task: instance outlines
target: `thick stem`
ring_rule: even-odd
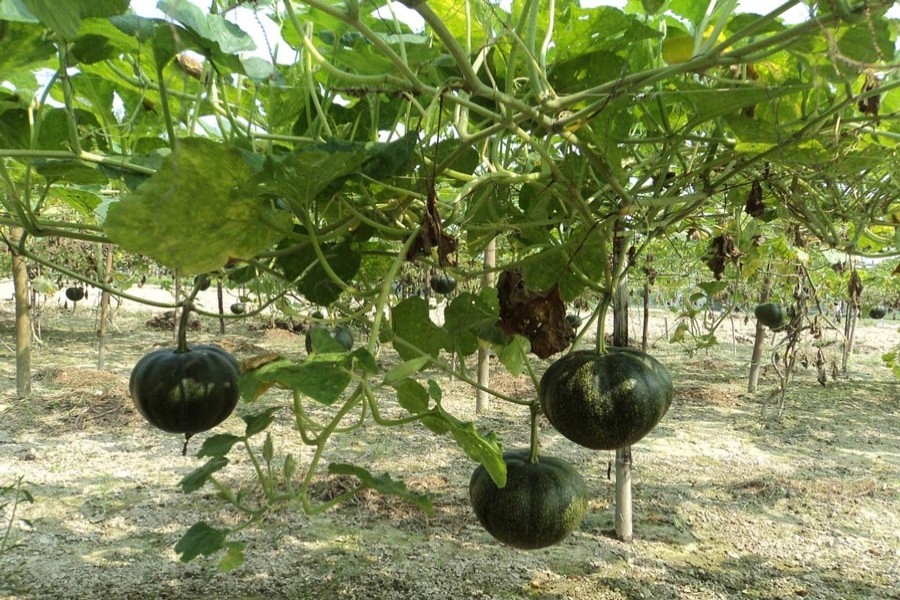
[[[766,326],[757,320],[748,381],[748,392],[753,393],[757,391],[762,357],[765,344],[766,330]],[[763,287],[759,297],[760,303],[768,302],[771,296],[772,282],[771,276],[767,274],[764,280]]]
[[[183,353],[189,351],[186,338],[189,327],[189,322],[190,314],[194,307],[194,301],[200,290],[202,282],[199,277],[187,297],[180,303],[181,309],[181,314],[178,323],[176,352]]]

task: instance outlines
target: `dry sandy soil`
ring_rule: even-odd
[[[673,326],[673,314],[654,317],[654,354],[673,372],[677,400],[659,426],[634,448],[635,541],[625,544],[612,538],[614,483],[607,477],[610,453],[589,451],[569,443],[544,422],[541,429],[543,452],[568,459],[584,474],[594,499],[580,528],[559,546],[527,553],[500,545],[482,530],[467,504],[467,484],[473,465],[448,437],[438,437],[418,425],[387,429],[372,424],[352,434],[333,438],[326,461],[347,461],[403,479],[413,489],[431,491],[436,513],[431,518],[398,499],[367,492],[322,515],[307,518],[298,508],[277,512],[237,535],[247,544],[245,564],[229,573],[217,574],[218,556],[180,563],[172,546],[195,522],[229,523],[233,516],[209,487],[188,495],[179,491],[179,480],[206,460],[193,456],[206,434],[243,431],[240,416],[267,406],[288,406],[286,394],[270,391],[254,406],[241,403],[233,416],[211,433],[198,435],[187,457],[181,457],[181,439],[150,428],[135,412],[127,395],[128,370],[144,352],[169,342],[171,333],[145,328],[148,314],[121,309],[115,314],[106,371],[96,371],[96,312],[90,301],[69,312],[48,304],[34,358],[34,395],[28,400],[16,400],[11,305],[4,293],[0,309],[0,486],[21,480],[34,501],[19,504],[13,517],[12,491],[0,498],[0,539],[9,526],[0,557],[0,598],[348,598],[403,599],[491,598],[660,599],[790,598],[843,599],[900,598],[900,386],[878,357],[897,341],[898,321],[863,322],[848,375],[819,386],[813,369],[799,371],[779,418],[770,394],[777,382],[770,369],[756,394],[745,393],[750,330],[739,318],[719,331],[720,346],[691,355],[665,340],[663,328]],[[495,430],[507,449],[528,444],[527,411],[497,401],[487,415],[475,416],[473,391],[436,373],[443,388],[445,409],[485,430]],[[241,359],[270,350],[302,358],[302,338],[283,330],[252,330],[247,322],[230,324],[224,341],[212,320],[206,319],[196,341],[221,341]],[[272,429],[278,457],[290,451],[303,463],[311,454],[299,441],[287,409],[279,411]],[[494,383],[506,393],[529,397],[531,380],[498,374]],[[234,484],[252,482],[246,460],[223,471]],[[317,494],[341,484],[323,472]],[[398,417],[403,411],[386,400],[385,413]],[[830,362],[839,350],[834,343],[824,348]],[[385,352],[384,365],[397,360]]]

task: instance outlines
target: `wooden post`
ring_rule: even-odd
[[[98,369],[101,370],[105,368],[105,361],[107,350],[107,330],[109,315],[109,310],[111,295],[108,291],[104,290],[101,293],[99,322],[98,327]],[[112,283],[112,274],[114,254],[114,247],[110,244],[105,244],[101,246],[101,256],[104,247],[106,251],[105,261],[102,274],[102,281],[108,285]]]
[[[495,275],[493,270],[496,264],[496,240],[492,238],[485,249],[484,262],[484,272],[482,280],[482,289],[491,288],[494,284]],[[479,385],[487,388],[490,384],[490,373],[489,348],[479,342],[477,361],[477,378]],[[482,389],[476,389],[476,414],[482,414],[490,410],[490,395]]]
[[[12,257],[12,271],[14,287],[15,307],[16,375],[16,391],[18,399],[30,397],[32,390],[31,366],[32,362],[32,328],[30,298],[30,284],[25,260],[18,252],[18,245],[24,234],[24,229],[14,226],[10,231],[10,249]]]
[[[632,455],[630,446],[616,449],[615,533],[619,540],[629,542],[633,539],[633,530],[631,478]],[[629,341],[628,324],[628,278],[624,273],[620,278],[613,296],[613,346],[620,347],[626,347]],[[626,266],[627,257],[624,232],[619,231],[614,241],[614,253],[617,272],[621,272]]]

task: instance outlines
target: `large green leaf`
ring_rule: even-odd
[[[342,286],[332,278],[325,268],[311,242],[296,248],[292,253],[279,255],[277,262],[289,281],[297,280],[297,289],[312,304],[323,306],[329,305],[338,299],[343,290]],[[329,268],[344,284],[349,284],[360,269],[361,255],[349,242],[321,244],[320,250]]]
[[[454,298],[444,312],[445,323],[444,328],[449,335],[452,345],[457,352],[467,355],[474,353],[477,349],[479,339],[494,343],[505,341],[505,337],[499,327],[499,303],[495,287],[483,290],[480,294],[464,292]]]
[[[286,212],[272,208],[258,198],[232,194],[233,190],[252,176],[252,171],[236,149],[204,139],[190,138],[179,141],[177,152],[170,156],[160,170],[133,193],[109,208],[104,230],[111,239],[127,250],[148,256],[184,274],[206,273],[221,268],[231,259],[249,259],[278,242],[290,228],[291,216]]]
[[[359,172],[361,166],[369,156],[362,148],[348,151],[315,149],[297,152],[282,156],[272,157],[268,160],[263,171],[255,178],[254,185],[260,192],[286,199],[296,212],[304,212],[315,199],[324,193],[336,191],[340,184],[348,177]]]
[[[66,39],[74,39],[77,35],[82,18],[97,17],[110,17],[121,14],[127,10],[130,0],[21,0],[27,9],[44,24]]]
[[[158,8],[172,18],[180,22],[201,38],[216,45],[219,51],[225,54],[234,54],[238,52],[254,50],[256,46],[251,37],[236,24],[226,20],[223,16],[216,14],[206,14],[195,4],[181,0],[162,0],[156,4]]]
[[[449,343],[447,333],[430,319],[428,304],[422,297],[411,297],[394,306],[391,312],[391,321],[393,332],[397,337],[416,348],[411,348],[398,340],[394,340],[394,348],[405,361],[417,358],[422,354],[415,349],[436,358],[441,350],[448,347]]]
[[[41,27],[15,22],[6,24],[7,28],[5,34],[0,37],[0,71],[5,79],[12,77],[14,72],[22,72],[33,78],[32,71],[37,68],[50,65],[55,61],[56,47],[44,36]]]
[[[253,401],[270,386],[275,385],[283,388],[297,391],[323,404],[332,404],[340,398],[352,378],[346,368],[347,356],[338,354],[319,354],[314,359],[301,363],[295,363],[286,359],[280,359],[242,375],[239,384],[242,395],[248,401]]]

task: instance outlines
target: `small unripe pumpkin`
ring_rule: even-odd
[[[73,286],[66,289],[65,294],[68,300],[75,302],[81,301],[85,296],[85,292],[83,287],[79,286],[77,287]]]
[[[883,319],[887,314],[887,309],[882,306],[877,306],[870,309],[869,313],[869,317],[876,320]]]
[[[230,306],[230,310],[233,314],[238,315],[246,313],[246,307],[244,303],[237,302],[239,303],[234,303]]]
[[[782,308],[779,304],[769,302],[757,305],[754,310],[754,314],[760,323],[770,328],[777,328],[783,325],[785,320],[785,314]]]
[[[239,398],[238,379],[240,375],[240,365],[232,355],[218,347],[209,345],[189,345],[187,352],[179,352],[174,348],[167,348],[154,351],[141,358],[132,370],[129,383],[130,394],[139,413],[151,424],[164,431],[190,435],[210,429],[225,420],[233,411]]]
[[[211,277],[207,274],[199,274],[194,277],[194,284],[198,289],[200,291],[204,291],[208,289],[211,285]]]
[[[503,459],[507,468],[507,483],[502,489],[497,486],[483,465],[479,465],[472,474],[469,487],[470,501],[479,522],[494,538],[513,547],[526,550],[543,548],[559,543],[578,527],[584,517],[588,502],[587,486],[578,471],[568,462],[552,456],[539,456],[537,462],[529,462],[529,449],[519,449],[503,453]]]
[[[443,295],[452,293],[457,288],[457,281],[452,276],[441,274],[443,275],[433,275],[430,279],[430,287],[435,293]]]

